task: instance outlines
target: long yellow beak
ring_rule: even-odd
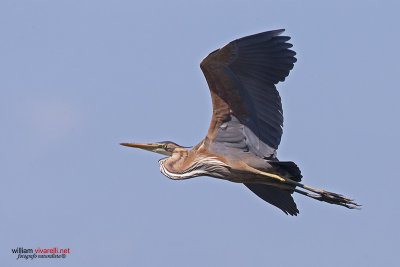
[[[124,146],[138,148],[154,152],[157,148],[161,148],[162,146],[162,144],[149,144],[131,143],[121,143],[119,144]]]

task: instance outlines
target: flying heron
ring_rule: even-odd
[[[142,149],[169,156],[159,160],[160,171],[169,178],[175,180],[181,180],[201,176],[208,176],[243,184],[263,200],[277,207],[287,214],[297,215],[299,211],[291,195],[295,192],[317,200],[354,209],[360,206],[352,200],[342,195],[310,187],[301,183],[302,176],[299,167],[292,161],[278,161],[276,152],[281,140],[283,121],[282,108],[280,96],[275,86],[280,81],[284,81],[296,62],[295,53],[291,48],[292,44],[288,43],[289,36],[280,36],[284,29],[264,32],[235,40],[211,53],[201,61],[200,65],[209,86],[213,107],[213,114],[207,135],[201,142],[190,149],[169,141],[142,144],[136,143],[121,143],[121,145]]]

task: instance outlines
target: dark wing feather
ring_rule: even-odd
[[[257,184],[245,183],[244,185],[250,189],[254,193],[259,197],[265,201],[277,207],[282,210],[286,214],[295,215],[296,217],[299,212],[295,203],[291,195],[291,192],[280,189],[276,187],[261,184]]]
[[[275,84],[285,79],[296,60],[294,51],[288,49],[293,46],[287,42],[291,37],[279,36],[284,30],[277,30],[257,34],[238,39],[213,52],[204,59],[200,65],[208,83],[212,97],[213,107],[213,116],[206,139],[206,143],[212,151],[224,147],[233,147],[252,152],[261,157],[269,157],[273,156],[281,140],[283,120],[281,100]],[[237,144],[231,141],[237,139]]]

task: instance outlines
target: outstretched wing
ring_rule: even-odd
[[[289,214],[296,217],[299,212],[296,205],[291,195],[293,193],[285,190],[284,190],[271,186],[262,184],[258,184],[244,183],[244,185],[250,189],[254,193],[259,197],[265,201],[277,207],[282,210],[285,214]]]
[[[211,53],[201,62],[200,66],[208,83],[212,97],[213,109],[212,120],[205,141],[211,151],[229,147],[251,152],[260,157],[273,157],[281,139],[283,120],[281,100],[275,85],[286,78],[296,61],[295,52],[289,49],[292,45],[287,42],[291,37],[279,36],[284,30],[276,30],[257,34],[238,39]]]

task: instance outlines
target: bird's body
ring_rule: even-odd
[[[296,61],[295,52],[289,49],[292,45],[288,43],[289,37],[279,36],[284,30],[276,30],[253,35],[238,39],[209,54],[200,64],[210,89],[213,106],[213,115],[207,135],[201,142],[189,150],[172,142],[161,142],[153,144],[141,144],[123,143],[123,145],[140,148],[170,156],[159,161],[160,171],[169,178],[179,180],[202,176],[208,176],[244,184],[257,195],[264,200],[276,206],[288,214],[297,215],[298,210],[291,194],[295,192],[323,201],[344,206],[348,208],[357,208],[357,204],[349,199],[337,194],[312,188],[300,183],[302,176],[300,170],[294,162],[280,162],[275,154],[282,136],[283,115],[280,97],[274,84],[284,80]],[[312,194],[297,188],[303,188]]]

